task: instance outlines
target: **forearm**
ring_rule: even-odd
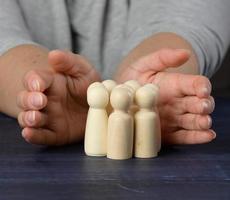
[[[26,73],[30,70],[35,69],[40,69],[49,68],[48,59],[48,50],[34,45],[22,45],[14,48],[10,50],[0,57],[0,67],[1,71],[0,76],[0,94],[1,98],[0,105],[0,111],[5,113],[11,116],[16,117],[20,111],[20,109],[17,105],[16,101],[17,95],[20,91],[24,90],[23,82],[23,78]]]
[[[172,72],[176,72],[190,74],[198,74],[199,72],[198,62],[195,54],[191,46],[186,40],[179,36],[175,34],[171,33],[159,33],[148,38],[143,41],[126,56],[118,67],[118,70],[115,76],[115,79],[120,76],[124,69],[129,66],[140,58],[144,56],[159,50],[163,48],[187,49],[191,52],[191,56],[189,60],[183,65],[177,68],[171,68],[167,69],[167,71]]]

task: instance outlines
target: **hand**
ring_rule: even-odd
[[[214,99],[210,96],[211,90],[211,86],[210,82],[206,77],[198,75],[189,75],[177,73],[170,73],[163,71],[169,67],[178,67],[185,63],[189,58],[190,54],[187,50],[163,49],[141,58],[130,66],[125,69],[117,80],[118,82],[122,82],[133,79],[138,81],[142,84],[151,83],[157,84],[160,88],[158,103],[160,118],[161,122],[162,136],[163,143],[168,144],[196,144],[209,142],[214,139],[216,135],[214,131],[210,129],[211,127],[211,118],[209,115],[214,109]]]
[[[82,139],[84,135],[85,125],[87,115],[88,107],[86,99],[86,94],[88,86],[93,82],[100,80],[98,73],[95,70],[84,58],[76,54],[69,52],[65,52],[58,50],[50,51],[48,58],[50,64],[52,68],[45,70],[34,70],[27,73],[24,78],[24,83],[25,91],[23,91],[18,95],[17,102],[22,111],[18,116],[18,122],[23,128],[22,135],[28,143],[47,145],[62,145]]]

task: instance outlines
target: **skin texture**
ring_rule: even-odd
[[[0,111],[17,118],[22,128],[22,135],[28,143],[47,145],[61,145],[70,143],[81,140],[83,137],[88,107],[86,101],[86,90],[90,83],[97,81],[101,81],[99,75],[88,61],[81,56],[70,52],[57,50],[49,52],[48,50],[31,45],[21,45],[10,50],[0,58],[0,66],[2,70],[0,81],[0,94],[2,97],[0,104]],[[134,79],[138,80],[141,84],[152,82],[158,84],[160,88],[159,105],[163,142],[166,144],[193,144],[209,142],[215,138],[215,134],[210,128],[211,125],[208,114],[214,109],[214,103],[213,99],[210,95],[211,87],[209,80],[202,76],[187,74],[197,74],[198,68],[196,59],[188,43],[184,40],[173,34],[161,34],[144,41],[125,57],[118,69],[115,79],[119,82],[123,82],[127,80]],[[172,71],[178,71],[179,73],[172,73]],[[175,50],[176,45],[180,50]],[[170,72],[165,71],[170,67]],[[184,48],[189,50],[181,50]]]

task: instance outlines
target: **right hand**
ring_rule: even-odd
[[[211,90],[211,83],[206,77],[198,75],[193,75],[178,73],[173,73],[165,72],[166,69],[170,67],[178,67],[185,63],[189,58],[190,54],[187,50],[177,49],[162,49],[142,57],[130,66],[127,66],[117,79],[118,82],[123,82],[134,79],[142,84],[151,83],[157,84],[160,88],[158,101],[159,113],[161,122],[162,140],[164,144],[198,144],[210,142],[216,137],[216,133],[211,128],[211,117],[209,116],[212,112],[214,108],[214,100],[212,96],[210,96]]]

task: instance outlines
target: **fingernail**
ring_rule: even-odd
[[[40,86],[39,81],[35,79],[36,80],[32,80],[31,85],[32,85],[32,89],[35,91],[40,91]]]
[[[34,96],[33,94],[32,101],[32,105],[36,107],[38,107],[42,106],[43,100],[42,96],[39,94],[35,94]]]
[[[206,87],[202,89],[202,91],[204,95],[205,96],[209,96],[211,91],[210,90],[210,89]]]
[[[206,117],[208,118],[208,127],[210,128],[212,125],[212,120],[210,116]]]
[[[22,133],[22,137],[25,138],[26,134],[25,135],[25,130],[23,128],[21,135]]]
[[[27,120],[29,123],[29,125],[32,125],[34,123],[35,119],[35,111],[30,111],[27,116]]]
[[[211,131],[213,134],[213,139],[215,139],[216,138],[216,134],[212,129]]]
[[[204,102],[202,103],[204,110],[208,110],[209,106],[208,102]]]

